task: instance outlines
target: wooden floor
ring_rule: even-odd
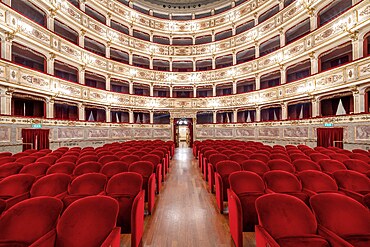
[[[142,242],[143,246],[156,246],[160,247],[165,246],[183,247],[199,246],[203,247],[230,246],[234,246],[229,230],[228,221],[228,216],[220,214],[217,209],[215,195],[208,192],[206,184],[202,178],[198,166],[198,162],[193,156],[191,148],[176,148],[175,154],[171,163],[171,167],[164,186],[156,198],[156,203],[153,215],[145,217],[145,224],[143,240]],[[254,233],[243,233],[244,246],[255,246]],[[121,246],[130,246],[130,240],[129,235],[124,234],[121,239]]]

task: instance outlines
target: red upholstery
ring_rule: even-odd
[[[265,173],[263,177],[264,180],[268,189],[274,192],[288,194],[296,197],[300,199],[306,203],[308,206],[308,201],[309,197],[307,194],[302,191],[302,186],[300,182],[297,178],[296,176],[291,173],[284,171],[277,170],[273,171],[270,171]]]
[[[293,162],[297,160],[303,159],[310,160],[311,160],[310,157],[309,157],[306,155],[302,153],[292,153],[294,154],[290,154],[290,157],[292,161]]]
[[[107,163],[101,167],[100,173],[102,173],[108,177],[109,178],[116,174],[123,172],[127,172],[128,170],[128,164],[122,161],[114,161]]]
[[[365,150],[359,149],[353,149],[352,152],[355,153],[363,154],[369,156],[369,152]]]
[[[74,155],[66,155],[62,157],[57,160],[57,162],[69,162],[76,163],[78,159],[78,157]]]
[[[316,193],[331,192],[338,192],[338,187],[334,179],[332,178],[328,175],[322,172],[318,171],[310,170],[306,170],[308,171],[303,171],[297,174],[298,177],[301,181],[302,185],[305,190],[306,191],[312,195]]]
[[[348,159],[350,160],[346,160],[343,162],[346,167],[350,170],[352,170],[365,174],[370,171],[370,164],[367,163],[361,160],[353,159]]]
[[[55,227],[57,221],[62,210],[63,205],[61,201],[58,199],[50,197],[39,197],[25,200],[15,205],[4,213],[0,219],[0,246],[28,246],[32,244]]]
[[[37,163],[27,165],[22,168],[19,173],[24,173],[32,175],[36,177],[40,176],[45,175],[47,170],[50,166],[49,164],[40,162],[35,162]]]
[[[139,245],[141,241],[143,233],[144,219],[144,194],[142,190],[143,182],[143,178],[138,173],[128,172],[115,175],[109,180],[106,189],[106,193],[117,200],[119,204],[119,213],[117,221],[117,225],[121,227],[121,233],[131,233],[131,246],[135,247]]]
[[[348,156],[352,159],[356,159],[361,160],[367,163],[369,163],[370,161],[370,157],[368,155],[357,153],[353,153]]]
[[[60,173],[64,173],[70,175],[72,175],[75,168],[75,165],[73,163],[67,162],[60,162],[62,163],[57,163],[51,166],[50,167],[47,171],[46,174]]]
[[[96,150],[97,156],[100,158],[104,156],[113,155],[114,155],[112,152],[104,150]]]
[[[262,196],[256,200],[256,208],[258,215],[259,223],[256,227],[256,246],[285,246],[304,247],[308,246],[313,247],[330,247],[329,243],[322,237],[317,234],[317,222],[309,207],[300,200],[293,196],[282,194],[269,194]]]
[[[259,153],[255,153],[249,156],[251,157],[249,157],[252,161],[252,159],[259,160],[265,163],[266,164],[270,159],[268,155],[267,154]]]
[[[16,158],[14,157],[5,156],[5,157],[0,158],[0,165],[4,165],[3,164],[12,162],[16,161]]]
[[[0,152],[0,159],[4,157],[8,157],[12,156],[12,153],[10,152]]]
[[[77,177],[72,181],[68,188],[68,195],[66,195],[63,199],[63,200],[65,207],[67,207],[73,202],[81,198],[92,195],[98,195],[103,193],[105,189],[105,186],[107,182],[107,178],[105,175],[97,173],[87,173],[89,174],[84,174]]]
[[[159,193],[160,189],[161,191],[162,183],[162,177],[165,171],[163,171],[161,163],[160,164],[161,160],[160,156],[153,154],[148,154],[141,157],[142,162],[143,161],[148,161],[152,163],[154,167],[154,169],[156,176],[156,180],[157,188],[156,192]]]
[[[244,161],[249,159],[248,156],[244,155],[245,154],[235,153],[237,154],[233,154],[229,156],[229,159],[238,163],[239,164],[240,164]]]
[[[78,159],[76,164],[78,165],[86,162],[97,162],[99,158],[98,157],[98,156],[94,154],[95,155],[86,155],[82,156]]]
[[[213,149],[209,149],[203,153],[204,154],[200,153],[199,160],[201,163],[199,164],[202,172],[204,174],[204,178],[205,180],[209,179],[207,177],[208,169],[209,157],[213,154],[219,154],[218,151],[217,151]]]
[[[120,229],[115,227],[119,209],[117,201],[112,198],[105,196],[90,196],[78,200],[71,204],[64,212],[57,225],[56,232],[56,241],[55,246],[59,246],[78,247],[83,246],[96,247],[105,246],[120,247],[120,242],[119,235]]]
[[[283,159],[272,159],[274,160],[270,160],[267,164],[270,170],[279,170],[286,171],[292,173],[296,172],[295,171],[295,169],[293,165],[289,162]]]
[[[328,155],[333,159],[334,159],[343,163],[344,161],[350,159],[347,155],[339,153],[336,153]]]
[[[304,159],[298,159],[292,162],[297,172],[299,172],[309,170],[314,170],[321,171],[321,167],[316,163],[310,160]]]
[[[92,162],[85,162],[80,164],[76,166],[73,172],[74,177],[75,176],[78,176],[87,173],[99,173],[100,169],[101,169],[101,165],[100,163],[91,161]]]
[[[113,155],[104,155],[106,156],[101,156],[103,157],[99,158],[98,162],[102,164],[103,165],[104,165],[110,162],[114,161],[118,161],[120,160],[117,156]]]
[[[46,196],[57,197],[61,199],[65,196],[69,184],[71,180],[71,177],[66,174],[57,173],[48,175],[42,177],[34,183],[30,191],[30,193],[31,197]]]
[[[245,161],[241,164],[242,170],[247,171],[253,172],[259,175],[259,176],[263,176],[264,173],[270,170],[268,166],[263,162],[259,160],[251,160],[253,159]]]
[[[0,199],[0,216],[5,209],[6,207],[6,201],[4,199]]]
[[[30,189],[35,179],[35,177],[31,175],[27,174],[15,174],[17,175],[12,175],[7,177],[0,181],[0,199],[5,199],[7,204],[6,209],[7,209],[19,202],[28,198]]]
[[[21,164],[26,165],[30,164],[36,161],[36,157],[30,156],[23,156],[25,157],[21,157],[16,160],[16,162]]]
[[[317,162],[324,159],[330,159],[330,157],[324,154],[320,153],[314,153],[309,155],[312,161]]]
[[[133,152],[132,155],[135,155],[141,158],[146,155],[147,155],[147,153],[142,151],[135,151],[137,152]]]
[[[333,173],[333,176],[339,188],[343,191],[349,196],[363,204],[366,205],[364,201],[364,196],[370,193],[370,180],[367,176],[357,172],[349,170],[344,170],[346,171],[337,171]]]
[[[224,205],[223,207],[224,201],[228,200],[227,199],[227,190],[228,190],[230,186],[229,181],[229,175],[234,172],[239,171],[241,171],[241,166],[236,161],[228,160],[224,160],[226,161],[221,161],[216,164],[215,182],[216,188],[215,193],[216,191],[216,200],[220,213],[223,213]]]
[[[366,247],[370,246],[370,210],[351,198],[346,196],[334,193],[326,193],[313,196],[310,200],[310,203],[318,222],[320,226],[319,231],[321,235],[325,236],[332,245],[333,246],[347,246]]]
[[[207,171],[206,171],[208,183],[208,188],[213,194],[214,190],[215,180],[215,174],[214,176],[215,171],[215,167],[217,163],[221,161],[228,160],[228,156],[224,154],[211,154],[208,159],[209,161],[207,165]]]
[[[143,185],[142,189],[145,190],[145,202],[148,202],[148,209],[149,213],[152,213],[154,207],[155,199],[155,180],[154,167],[152,163],[148,161],[139,161],[132,163],[129,167],[129,172],[133,172],[137,173],[141,175],[143,179]]]
[[[284,160],[288,162],[291,162],[290,157],[285,154],[281,153],[272,153],[270,156],[270,160],[280,159]]]
[[[22,169],[23,165],[17,162],[10,162],[8,163],[7,163],[0,165],[0,179],[3,178],[8,177],[8,176],[16,174]]]
[[[135,162],[140,161],[140,157],[135,155],[128,155],[121,157],[121,159],[120,160],[128,164],[129,165]]]
[[[336,160],[328,159],[323,159],[318,162],[323,172],[329,173],[330,174],[336,171],[341,170],[347,170],[346,166],[343,163]]]
[[[48,156],[41,157],[36,160],[38,162],[42,162],[50,164],[48,165],[53,165],[56,161],[58,159],[57,157],[52,155],[48,155]]]

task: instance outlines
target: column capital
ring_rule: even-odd
[[[5,41],[10,42],[12,42],[13,41],[15,37],[16,31],[11,32],[7,31],[5,31]]]

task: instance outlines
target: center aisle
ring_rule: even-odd
[[[216,203],[215,196],[209,193],[198,169],[198,162],[193,156],[191,148],[177,148],[171,164],[170,171],[168,175],[164,186],[156,199],[156,204],[153,215],[145,217],[145,224],[143,240],[143,246],[199,246],[203,247],[228,246],[234,246],[230,235],[227,215],[221,215],[216,209]],[[244,236],[246,246],[254,246],[253,240],[249,239],[249,242]]]

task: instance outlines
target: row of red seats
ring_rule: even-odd
[[[30,196],[40,196],[47,195],[62,199],[66,207],[77,199],[83,196],[99,194],[106,194],[113,197],[125,193],[120,200],[128,200],[130,193],[121,188],[123,184],[130,191],[138,184],[130,180],[122,181],[120,186],[113,187],[120,190],[111,193],[107,191],[109,182],[115,175],[132,174],[139,176],[142,180],[140,191],[143,189],[146,196],[135,196],[145,198],[148,203],[148,209],[151,213],[154,206],[156,179],[154,167],[157,166],[157,174],[162,174],[162,164],[168,164],[174,144],[161,150],[160,143],[142,142],[133,142],[109,144],[95,149],[91,147],[83,148],[76,147],[70,149],[63,147],[51,152],[51,150],[44,150],[38,151],[30,150],[11,156],[5,154],[6,158],[16,158],[16,162],[7,163],[0,165],[0,174],[9,173],[9,169],[3,169],[15,164],[20,164],[20,170],[22,174],[14,175],[8,174],[0,183],[0,193],[5,201],[2,206],[7,209]],[[136,246],[140,241],[142,235],[144,212],[144,201],[141,213],[137,213],[141,207],[132,210],[127,204],[117,220],[123,222],[122,231],[132,230],[132,246]],[[28,177],[28,183],[23,183],[18,180],[22,177]],[[158,180],[160,185],[163,179],[159,175]],[[27,161],[36,163],[23,165]],[[127,222],[138,217],[131,224]],[[107,187],[103,186],[109,178]],[[82,187],[82,192],[75,189]],[[138,152],[131,156],[130,152]],[[37,180],[32,187],[33,180]],[[18,159],[24,163],[19,163]],[[159,192],[160,187],[157,186]]]
[[[212,192],[215,179],[217,205],[222,213],[224,202],[229,197],[227,192],[230,186],[229,175],[242,170],[249,171],[259,183],[247,184],[239,187],[241,198],[247,195],[248,201],[238,198],[242,202],[239,208],[235,209],[229,204],[229,218],[230,228],[240,229],[232,234],[235,242],[239,241],[243,230],[248,231],[253,231],[258,218],[254,208],[254,200],[265,193],[284,193],[296,196],[307,203],[310,196],[320,193],[331,191],[348,195],[360,202],[369,205],[370,179],[361,173],[369,174],[369,165],[365,159],[351,159],[350,155],[358,153],[344,152],[333,148],[329,149],[319,148],[312,149],[301,144],[297,147],[290,145],[269,147],[261,143],[232,141],[212,141],[198,144],[193,153],[198,154],[199,164]],[[336,156],[328,152],[332,152],[345,155],[341,161],[332,158]],[[311,160],[309,154],[313,157],[319,156],[323,159]],[[243,225],[237,224],[243,218]],[[318,151],[327,152],[326,156]],[[346,168],[353,169],[358,171],[350,171]],[[235,192],[231,197],[236,198]],[[346,163],[347,167],[342,162]]]

